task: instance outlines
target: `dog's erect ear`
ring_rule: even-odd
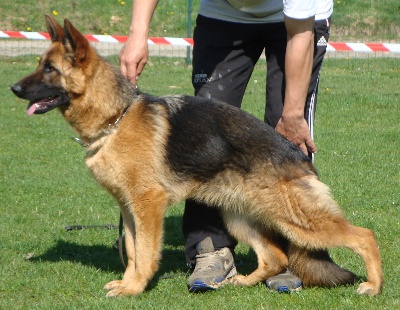
[[[73,53],[78,63],[82,65],[85,62],[89,48],[89,43],[87,39],[74,27],[68,19],[64,19],[64,32],[65,34],[63,43],[67,51]]]
[[[45,16],[47,29],[49,34],[52,41],[53,42],[58,41],[62,41],[62,40],[64,36],[64,30],[60,24],[58,24],[58,22],[49,15],[47,13]]]

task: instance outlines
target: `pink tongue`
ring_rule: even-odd
[[[32,113],[33,115],[36,109],[36,105],[34,104],[32,104],[32,106],[28,108],[26,112],[29,117],[30,115],[31,117]]]

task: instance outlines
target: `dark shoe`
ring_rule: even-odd
[[[302,281],[288,270],[285,272],[269,278],[265,281],[268,288],[272,290],[276,291],[280,293],[288,293],[298,291],[302,289]]]

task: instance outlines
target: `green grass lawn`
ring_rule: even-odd
[[[187,280],[183,251],[184,241],[181,231],[182,204],[172,207],[167,214],[165,242],[161,267],[145,293],[140,296],[117,299],[107,299],[102,288],[105,283],[121,277],[123,270],[117,252],[112,249],[112,244],[117,236],[117,230],[91,229],[68,232],[63,227],[74,224],[91,225],[117,223],[119,213],[112,198],[95,183],[84,165],[84,149],[69,138],[74,134],[56,110],[42,116],[27,117],[25,111],[27,103],[15,97],[8,88],[37,66],[36,56],[16,58],[0,58],[0,209],[1,219],[0,250],[0,309],[330,309],[400,309],[399,287],[400,255],[400,177],[399,107],[400,95],[399,82],[400,70],[397,59],[330,59],[325,62],[320,87],[319,103],[316,122],[316,141],[318,149],[316,164],[322,180],[329,185],[348,218],[355,224],[373,229],[380,245],[385,281],[382,295],[376,297],[356,296],[355,287],[343,287],[331,289],[313,288],[290,295],[281,295],[267,291],[264,285],[248,288],[227,286],[218,291],[204,294],[189,294],[186,287]],[[191,94],[190,71],[183,60],[155,58],[147,66],[138,83],[143,91],[155,94]],[[263,111],[265,73],[264,62],[259,63],[249,84],[243,107],[261,119]],[[330,253],[339,264],[365,278],[365,269],[361,259],[348,250],[336,249]],[[238,268],[241,273],[249,272],[256,267],[255,256],[245,245],[237,247],[238,257],[244,264]],[[171,274],[176,276],[168,279],[160,278]]]

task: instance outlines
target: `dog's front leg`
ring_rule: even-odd
[[[165,192],[158,190],[150,190],[145,193],[133,199],[129,207],[121,209],[124,220],[125,236],[125,241],[128,259],[127,267],[122,280],[113,281],[108,283],[103,289],[109,290],[107,296],[110,297],[128,295],[137,295],[143,292],[149,282],[154,275],[158,268],[161,254],[161,248],[163,233],[163,223],[167,201]]]
[[[123,222],[125,234],[125,247],[128,259],[127,265],[125,270],[124,277],[130,275],[130,277],[133,277],[135,270],[135,243],[134,239],[135,233],[134,214],[131,213],[129,206],[122,204],[120,206],[121,213],[123,218]],[[107,296],[116,296],[110,293],[114,290],[124,287],[123,280],[117,280],[107,283],[103,288],[110,291]]]

